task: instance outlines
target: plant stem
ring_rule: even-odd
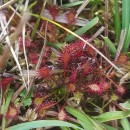
[[[5,116],[9,106],[12,96],[14,92],[13,90],[10,90],[8,93],[5,105],[4,106],[4,111],[2,121],[2,130],[5,130],[6,123],[6,119]]]
[[[102,111],[102,108],[101,108],[95,104],[88,100],[86,100],[86,101],[97,108],[98,108],[98,110]]]
[[[0,10],[4,10],[3,9],[8,7],[12,4],[16,2],[18,0],[12,0],[8,2],[1,6],[0,5]]]
[[[38,26],[39,26],[42,15],[46,5],[47,0],[45,0],[45,2],[43,4],[42,9],[39,16],[37,20],[33,31],[31,35],[31,39],[33,39],[37,31]]]
[[[102,108],[103,109],[111,103],[109,102],[112,102],[111,98]]]

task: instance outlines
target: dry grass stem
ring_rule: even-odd
[[[93,36],[89,39],[89,42],[91,42],[97,37],[104,31],[105,27],[102,26]]]
[[[17,1],[18,0],[11,0],[9,1],[3,5],[1,7],[0,5],[0,10],[2,10],[8,7]]]
[[[116,55],[115,58],[115,62],[117,60],[121,52],[123,45],[126,35],[126,31],[125,30],[121,30],[120,39],[117,49]]]
[[[28,22],[27,21],[27,25],[33,30],[34,29],[32,25]],[[20,18],[22,19],[22,16],[17,12],[16,11],[16,15]],[[44,39],[44,37],[37,31],[36,33],[42,38]],[[10,9],[14,12],[15,12],[15,9],[11,6],[9,6]]]
[[[81,6],[80,6],[76,12],[77,12],[75,16],[76,19],[78,16],[87,5],[90,1],[91,0],[85,0]]]

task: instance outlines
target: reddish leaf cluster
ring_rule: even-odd
[[[25,41],[25,45],[26,49],[30,49],[29,50],[34,48],[37,47],[37,44],[32,42],[30,38],[29,37],[27,38],[26,36]],[[20,35],[19,40],[20,49],[23,50],[23,39]]]
[[[111,85],[111,84],[105,81],[99,80],[99,81],[94,83],[94,82],[90,84],[88,84],[83,87],[85,92],[87,92],[89,94],[95,94],[99,95],[103,94],[103,93],[108,91],[110,89]]]
[[[69,25],[70,24],[71,24],[75,22],[76,20],[75,16],[76,12],[73,10],[69,11],[67,14],[66,12],[66,17]]]
[[[87,88],[87,92],[91,93],[95,94],[93,93],[100,95],[102,92],[102,87],[99,85],[95,83],[88,85]]]
[[[75,22],[76,21],[75,14],[76,14],[75,10],[71,10],[67,12],[66,15],[66,19],[68,22],[68,24],[71,24]],[[53,5],[49,5],[48,9],[49,11],[49,12],[53,18],[53,20],[55,20],[57,15],[58,15],[59,10],[58,10],[57,6]]]
[[[44,21],[43,20],[43,25],[40,30],[41,30],[41,33],[44,34],[45,34],[45,30],[47,31],[46,35],[47,33],[47,41],[54,42],[57,40],[57,33],[56,26],[55,26],[51,23]]]
[[[40,53],[38,52],[40,52],[43,45],[37,43],[33,43],[29,38],[26,38],[25,42],[26,52],[27,52],[30,63],[35,64],[37,64],[39,59]],[[44,53],[43,54],[43,58],[41,62],[41,66],[40,67],[44,66],[47,58],[48,58],[49,53],[50,49],[49,47],[45,47]],[[19,37],[20,48],[23,49],[23,44],[22,37]]]
[[[34,97],[32,105],[33,103],[33,107],[35,107],[38,114],[38,115],[42,117],[43,115],[44,117],[44,113],[46,109],[47,110],[56,104],[55,103],[55,102],[51,100],[47,99],[50,97],[47,95],[45,95],[41,93],[36,93],[35,92]]]
[[[7,119],[15,119],[18,115],[18,110],[16,106],[12,103],[11,102],[10,106],[9,106],[5,116]]]
[[[1,86],[4,91],[8,85],[11,84],[12,80],[13,82],[13,78],[7,77],[9,78],[4,78],[0,80],[0,88]]]
[[[51,69],[47,67],[44,67],[38,70],[38,77],[41,78],[46,79],[44,78],[49,78],[51,75]]]
[[[62,109],[61,110],[58,114],[58,119],[61,120],[66,120],[67,119],[67,115],[65,111]]]
[[[80,67],[84,64],[86,64],[86,62],[90,62],[90,61],[95,55],[94,50],[92,54],[92,48],[91,51],[89,47],[84,48],[85,44],[85,43],[81,41],[77,41],[75,42],[70,44],[63,49],[61,54],[60,56],[60,60],[59,60],[62,64],[63,62],[64,69],[66,72],[66,69],[71,68],[71,69],[74,68],[72,69],[77,70],[80,65]],[[89,69],[88,67],[86,71],[89,70],[90,70],[91,66]],[[93,56],[92,58],[90,57]],[[73,71],[75,72],[77,71]]]
[[[68,92],[72,92],[71,93],[75,92],[77,86],[75,86],[77,85],[73,83],[69,83],[67,86],[67,88]]]
[[[126,63],[129,59],[128,56],[127,56],[123,54],[121,55],[120,55],[117,61],[118,63],[122,64]]]
[[[121,96],[123,96],[125,94],[126,90],[124,86],[118,86],[116,91],[118,95],[119,94]]]
[[[30,52],[28,56],[28,57],[32,64],[37,64],[38,60],[39,57],[37,53],[33,52]]]
[[[54,21],[55,19],[58,14],[58,10],[57,6],[53,5],[50,5],[48,8],[49,11],[53,18]]]

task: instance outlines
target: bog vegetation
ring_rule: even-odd
[[[130,113],[130,59],[130,51],[129,47],[130,43],[130,7],[129,9],[130,0],[36,0],[2,0],[0,8],[0,125],[2,130],[29,130],[33,129],[40,130],[52,129],[61,130],[130,130],[130,125],[129,121]]]

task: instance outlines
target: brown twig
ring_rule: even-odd
[[[121,30],[120,39],[117,50],[115,58],[115,60],[116,62],[121,52],[123,45],[126,35],[126,31],[125,30]]]
[[[89,2],[91,0],[85,0],[81,6],[80,6],[76,12],[77,12],[75,16],[76,19],[78,16],[85,7]]]
[[[90,39],[87,41],[91,42],[104,31],[105,27],[102,26]]]
[[[109,111],[116,111],[116,108],[114,103],[110,103],[109,107]],[[112,120],[114,121],[111,121],[113,127],[117,129],[115,130],[118,130],[118,124],[117,120]]]

